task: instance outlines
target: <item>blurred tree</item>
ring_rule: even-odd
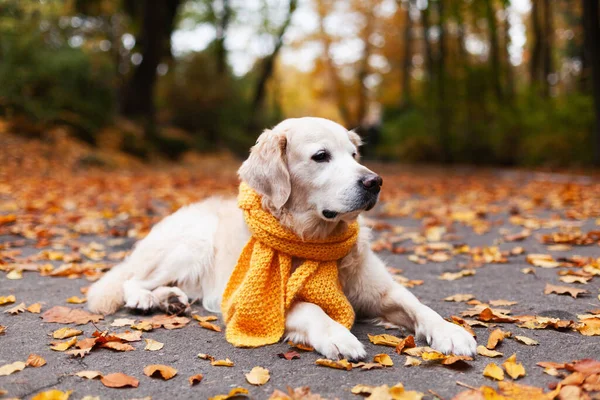
[[[411,100],[411,84],[412,62],[413,53],[412,49],[413,45],[413,22],[411,16],[411,12],[415,6],[415,0],[410,0],[404,1],[398,0],[398,5],[404,6],[405,10],[404,17],[404,32],[403,36],[404,42],[403,67],[402,76],[402,93],[400,105],[400,110],[410,108]]]
[[[594,163],[600,167],[600,50],[599,46],[600,42],[600,29],[599,4],[597,0],[583,0],[584,49],[587,62],[590,66],[592,78],[591,81],[591,91],[594,99],[595,111],[595,126],[593,138],[594,147]]]

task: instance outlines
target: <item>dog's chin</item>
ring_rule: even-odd
[[[374,208],[378,200],[378,196],[369,196],[358,201],[353,204],[347,209],[340,211],[326,208],[320,213],[320,217],[326,221],[331,222],[342,220],[348,222],[355,220],[361,212],[370,210]]]

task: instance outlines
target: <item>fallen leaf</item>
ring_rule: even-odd
[[[290,341],[288,341],[287,344],[292,347],[296,348],[300,350],[310,352],[314,351],[314,348],[308,345],[301,343],[294,343]]]
[[[545,268],[557,268],[561,264],[554,260],[551,255],[541,254],[530,254],[526,256],[526,261],[531,264],[538,267]]]
[[[135,378],[122,373],[113,373],[101,377],[101,381],[104,386],[113,388],[132,387],[137,388],[139,385],[139,380]]]
[[[66,300],[67,303],[74,304],[81,304],[86,303],[87,299],[85,298],[81,298],[77,296],[72,296]]]
[[[338,361],[326,359],[316,359],[315,364],[331,368],[338,369],[350,370],[352,369],[352,365],[346,359],[338,360]]]
[[[46,360],[37,354],[31,353],[26,361],[26,366],[35,368],[40,367],[46,364]]]
[[[502,381],[504,378],[504,372],[500,367],[493,363],[489,363],[485,368],[483,372],[483,376],[485,376],[491,378],[495,380]]]
[[[476,271],[472,269],[466,269],[458,272],[446,272],[439,276],[438,279],[450,281],[453,281],[464,277],[469,276],[475,275]]]
[[[100,371],[96,371],[86,370],[84,371],[82,371],[75,373],[75,375],[83,378],[90,379],[100,378],[102,377],[102,373]]]
[[[83,332],[80,330],[69,327],[64,327],[54,331],[52,335],[54,339],[64,339],[69,338],[75,336],[81,335]]]
[[[401,341],[395,348],[396,353],[400,354],[408,349],[417,347],[414,340],[414,336],[410,335],[405,338],[401,340]]]
[[[202,316],[195,314],[191,316],[193,317],[192,318],[200,322],[209,322],[218,320],[218,317],[213,315],[206,316]]]
[[[592,318],[588,318],[583,320],[581,324],[579,324],[576,328],[582,335],[589,336],[600,336],[600,318],[596,317]]]
[[[489,303],[491,306],[498,307],[506,307],[514,305],[519,303],[517,301],[513,301],[505,300],[499,299],[501,300],[490,300]]]
[[[140,323],[131,325],[131,328],[134,329],[142,331],[150,331],[154,329],[152,323],[148,321],[141,321]]]
[[[506,371],[507,374],[514,380],[519,378],[525,376],[526,372],[522,364],[521,363],[517,363],[516,358],[516,352],[506,360],[502,365]]]
[[[466,302],[475,298],[472,294],[455,294],[455,295],[444,298],[444,301],[451,302]]]
[[[392,335],[387,334],[373,335],[368,334],[368,339],[369,337],[370,342],[376,345],[382,345],[386,346],[395,347],[402,342],[402,339]]]
[[[299,359],[300,358],[300,354],[298,352],[294,351],[289,351],[285,353],[279,353],[278,356],[287,360]]]
[[[201,382],[203,378],[203,375],[201,374],[195,374],[197,375],[190,376],[188,379],[190,386],[193,386]]]
[[[586,284],[593,278],[591,277],[586,277],[571,275],[567,275],[565,276],[560,276],[559,280],[565,283],[574,284],[572,283]]]
[[[23,370],[26,366],[25,362],[18,361],[10,364],[7,364],[0,367],[0,376],[6,376],[11,374],[15,372]]]
[[[562,294],[568,294],[575,298],[580,294],[589,293],[586,289],[581,289],[565,286],[560,286],[554,285],[547,283],[543,294],[549,294],[553,293],[561,295]]]
[[[360,362],[356,363],[352,363],[351,365],[353,369],[355,368],[359,368],[363,370],[380,369],[385,368],[385,366],[379,363],[371,363]]]
[[[15,269],[6,274],[6,279],[13,280],[17,280],[22,279],[22,270],[18,269]]]
[[[233,367],[234,366],[234,362],[233,362],[228,358],[227,358],[223,360],[211,360],[211,364],[212,366],[216,366]]]
[[[59,390],[53,389],[51,390],[39,393],[33,397],[32,398],[31,400],[68,400],[72,391],[68,391],[64,392]]]
[[[196,356],[199,358],[206,360],[214,361],[216,359],[212,356],[204,353],[200,353]]]
[[[495,357],[499,357],[503,356],[503,353],[494,350],[490,350],[484,346],[483,345],[479,345],[478,347],[477,345],[477,353],[480,355],[492,358]]]
[[[222,394],[211,397],[207,400],[224,400],[233,399],[237,397],[241,397],[238,395],[245,395],[249,394],[248,390],[243,388],[232,388],[228,394]]]
[[[116,341],[109,341],[100,345],[99,347],[106,348],[121,352],[132,351],[136,350],[135,349],[134,347],[127,343],[123,343]]]
[[[388,354],[382,353],[383,354],[378,354],[374,356],[373,361],[374,363],[378,363],[385,366],[390,367],[394,365],[394,364],[391,358]]]
[[[76,337],[72,337],[72,338],[66,341],[53,344],[50,348],[55,351],[65,351],[69,349],[71,347],[77,342],[77,338]]]
[[[147,321],[151,323],[153,328],[155,329],[163,327],[168,330],[179,329],[184,327],[190,322],[190,318],[171,315],[156,315],[151,318]]]
[[[461,356],[454,355],[450,354],[452,355],[447,355],[441,362],[442,365],[450,365],[454,364],[458,362],[468,361],[472,361],[473,359],[472,357],[463,355]]]
[[[20,304],[4,311],[6,313],[13,314],[11,315],[16,315],[25,311],[25,303],[20,303]]]
[[[505,332],[500,329],[494,329],[496,330],[492,331],[488,339],[487,345],[486,346],[489,350],[493,350],[496,348],[498,344],[504,340],[504,338],[512,336],[510,332]]]
[[[425,352],[431,352],[435,351],[431,348],[427,346],[422,346],[424,347],[417,347],[405,349],[403,351],[404,354],[408,354],[410,356],[417,357],[421,357],[421,355]]]
[[[0,335],[3,335],[6,331],[6,327],[2,325],[0,325]]]
[[[478,319],[487,322],[498,322],[502,323],[507,322],[515,322],[516,319],[495,309],[485,308],[478,314]]]
[[[446,355],[440,352],[436,351],[430,352],[424,352],[421,354],[421,358],[426,361],[440,361],[444,365],[451,365],[457,362],[462,361],[471,361],[473,357],[466,356]]]
[[[203,321],[201,321],[197,324],[203,328],[214,331],[219,332],[221,332],[221,328],[218,326],[209,322]]]
[[[530,346],[539,345],[539,341],[538,343],[536,340],[523,336],[515,335],[517,336],[513,336],[513,340],[514,339],[519,342]]]
[[[153,364],[154,365],[149,365],[145,367],[143,371],[146,376],[156,378],[160,376],[163,380],[168,380],[172,378],[177,374],[177,370],[167,365]]]
[[[408,356],[406,356],[406,359],[404,365],[405,366],[409,367],[410,366],[418,366],[422,364],[422,361],[414,357]]]
[[[530,267],[525,268],[521,269],[521,272],[524,274],[531,274],[535,275],[535,269]]]
[[[27,307],[26,310],[27,311],[31,313],[38,314],[41,312],[41,304],[39,303],[34,303]]]
[[[7,296],[0,296],[0,306],[7,304],[13,303],[17,300],[16,299],[14,295],[11,295]]]
[[[357,384],[351,389],[351,393],[358,395],[371,394],[375,388],[375,386],[361,384]]]
[[[145,339],[146,343],[144,350],[152,351],[156,351],[161,349],[164,347],[164,343],[159,342],[152,339]]]
[[[55,323],[61,323],[65,324],[74,323],[78,325],[82,325],[91,322],[97,323],[104,318],[102,315],[97,314],[93,314],[81,309],[74,309],[63,306],[55,306],[41,315],[44,322]]]
[[[120,339],[124,341],[129,342],[141,341],[142,337],[142,332],[140,331],[124,331],[126,332],[119,333],[115,333],[111,334],[112,337]]]
[[[111,326],[116,327],[130,326],[135,324],[135,319],[119,318],[112,322]]]
[[[509,400],[549,400],[554,399],[558,393],[553,394],[553,392],[545,393],[544,394],[543,389],[536,387],[522,385],[509,381],[502,381],[497,383],[501,394],[507,397],[504,399]],[[486,400],[503,400],[502,398],[494,397],[487,397]]]
[[[263,385],[269,381],[270,375],[268,370],[259,366],[255,366],[249,373],[245,374],[246,379],[250,384],[259,386]]]

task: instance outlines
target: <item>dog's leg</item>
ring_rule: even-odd
[[[331,318],[318,306],[314,304],[305,302],[298,302],[292,306],[286,317],[286,339],[296,343],[303,343],[314,347],[316,351],[331,359],[345,358],[355,360],[364,358],[366,353],[362,344],[348,329]]]
[[[187,313],[190,309],[188,296],[178,287],[161,286],[153,290],[152,293],[155,297],[159,308],[169,314],[176,315],[181,315]]]
[[[355,272],[354,276],[345,277],[344,291],[355,308],[360,313],[369,317],[380,317],[392,323],[406,328],[416,333],[417,337],[424,339],[435,349],[445,353],[452,353],[456,355],[474,355],[476,351],[476,343],[472,336],[462,327],[446,321],[436,312],[422,303],[408,290],[394,281],[381,260],[369,249],[365,249],[360,266]]]

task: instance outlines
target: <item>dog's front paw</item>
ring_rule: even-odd
[[[139,312],[147,312],[154,308],[157,304],[157,300],[153,293],[147,290],[140,289],[135,291],[129,291],[126,295],[126,307]]]
[[[362,343],[347,329],[340,325],[339,326],[335,326],[328,330],[327,334],[315,338],[311,338],[310,342],[317,351],[330,359],[336,359],[343,358],[351,360],[359,360],[366,357],[366,352]]]
[[[423,332],[426,337],[428,344],[433,348],[445,354],[449,354],[471,356],[475,355],[477,344],[474,338],[463,328],[455,324],[443,320],[430,326]]]

